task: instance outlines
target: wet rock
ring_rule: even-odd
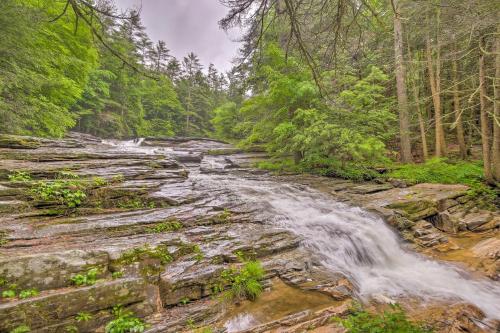
[[[356,186],[351,188],[350,190],[354,192],[354,193],[365,194],[375,193],[388,190],[393,188],[394,186],[389,183],[384,183],[382,184],[368,184]]]
[[[492,220],[493,218],[491,212],[485,211],[481,211],[467,215],[463,218],[463,222],[466,226],[468,230],[474,230],[486,224]]]
[[[16,283],[20,289],[26,289],[35,288],[39,290],[46,290],[70,286],[70,278],[91,268],[97,268],[102,276],[106,274],[107,270],[108,258],[107,253],[78,250],[71,250],[69,251],[62,251],[55,253],[47,253],[18,256],[14,258],[2,256],[0,258],[0,276],[12,283]]]
[[[41,295],[33,298],[22,300],[18,300],[0,304],[0,331],[9,331],[23,324],[35,329],[59,323],[65,319],[74,316],[80,312],[94,312],[104,309],[108,309],[118,304],[126,305],[136,303],[144,302],[143,309],[145,313],[150,313],[155,309],[147,302],[146,286],[141,279],[124,279],[100,283],[92,286],[77,288],[70,288],[54,293],[41,294]]]
[[[19,136],[4,134],[0,134],[0,148],[19,149],[35,149],[41,146],[40,140],[37,140],[36,138],[25,136]]]

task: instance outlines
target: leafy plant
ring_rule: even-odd
[[[114,307],[112,312],[115,317],[115,319],[111,321],[106,325],[105,330],[106,333],[123,333],[142,332],[149,326],[143,321],[135,316],[131,311],[123,309],[123,307],[119,305]]]
[[[79,312],[75,317],[76,321],[79,322],[86,322],[92,319],[93,316],[90,313],[86,312]]]
[[[146,231],[149,233],[158,233],[176,231],[182,228],[184,226],[177,220],[173,220],[171,221],[163,222],[154,226],[154,227],[147,228]]]
[[[21,325],[10,331],[10,333],[26,333],[31,332],[31,328],[26,325]]]
[[[64,330],[69,333],[77,333],[79,332],[78,327],[77,327],[74,325],[69,325],[65,327]]]
[[[2,297],[5,298],[12,298],[16,297],[16,291],[11,289],[6,290],[2,291]]]
[[[101,187],[107,185],[107,180],[105,178],[101,177],[95,177],[94,176],[93,181],[94,186]]]
[[[96,282],[99,271],[97,268],[92,268],[85,273],[83,274],[78,274],[72,277],[71,280],[72,283],[77,286],[85,286],[94,285]]]
[[[52,182],[43,181],[38,183],[32,190],[32,193],[38,198],[44,201],[56,201],[70,208],[75,208],[80,206],[87,196],[84,190],[84,187],[81,182],[75,181],[56,180]]]
[[[20,171],[16,171],[13,173],[8,175],[8,177],[9,181],[14,182],[26,182],[31,180],[32,179],[30,174],[28,172]]]
[[[57,174],[57,178],[60,179],[78,179],[80,178],[79,175],[71,171],[61,171]]]
[[[246,261],[242,267],[238,268],[231,268],[224,270],[221,274],[222,283],[229,286],[229,290],[226,296],[231,299],[245,299],[255,300],[260,295],[263,290],[260,280],[263,279],[265,272],[260,262],[256,261]]]
[[[19,298],[24,299],[37,296],[38,294],[39,296],[39,292],[38,290],[33,288],[33,289],[22,290],[19,294]]]
[[[113,279],[117,279],[123,277],[123,272],[119,271],[116,271],[112,273],[112,277]]]
[[[190,302],[190,298],[188,297],[183,297],[180,301],[180,302],[182,305],[186,305]]]
[[[390,310],[385,311],[381,314],[375,314],[360,310],[359,309],[345,319],[333,318],[333,320],[339,322],[345,329],[346,327],[348,333],[429,333],[431,330],[426,329],[419,325],[408,320],[404,312],[399,305],[393,305]]]

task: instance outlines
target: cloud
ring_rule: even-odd
[[[214,63],[219,70],[226,71],[231,68],[231,61],[236,55],[240,44],[234,41],[238,39],[239,32],[236,28],[227,33],[220,29],[217,21],[226,15],[227,9],[216,0],[116,0],[117,6],[121,9],[141,7],[141,14],[142,22],[146,27],[148,34],[153,41],[164,40],[174,56],[181,60],[187,53],[192,52],[198,55],[204,66],[208,67],[209,63]]]

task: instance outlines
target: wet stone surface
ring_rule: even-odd
[[[0,136],[0,266],[1,290],[14,290],[16,296],[0,298],[0,332],[8,332],[21,325],[27,325],[35,332],[64,332],[75,326],[79,332],[102,332],[106,323],[113,319],[110,309],[120,304],[148,322],[148,332],[178,332],[209,326],[216,332],[301,332],[312,326],[315,332],[344,332],[341,327],[329,321],[330,317],[345,315],[352,300],[358,297],[358,286],[344,270],[334,268],[298,234],[282,223],[283,214],[275,211],[272,203],[261,202],[258,206],[247,197],[282,191],[289,183],[298,189],[315,188],[330,195],[332,202],[347,201],[374,211],[398,228],[414,245],[430,251],[441,251],[450,257],[454,250],[447,235],[481,231],[485,236],[470,244],[472,263],[485,262],[476,268],[492,277],[498,276],[498,216],[484,211],[467,211],[466,188],[422,185],[404,189],[387,184],[355,184],[347,181],[305,176],[275,177],[251,167],[255,162],[266,158],[264,153],[245,153],[224,143],[208,139],[186,138],[147,139],[139,142],[104,141],[88,135],[71,133],[65,140],[51,140],[26,137]],[[260,260],[266,272],[263,284],[268,290],[260,303],[245,302],[235,307],[223,301],[213,288],[226,268],[241,266],[241,257]],[[69,182],[69,189],[82,188],[86,195],[78,207],[70,207],[62,200],[43,200],[32,192],[41,183]],[[84,276],[93,269],[98,272],[94,282],[78,286],[71,280],[78,275]],[[36,288],[39,294],[20,299],[20,292]],[[81,312],[88,312],[93,317],[85,322],[75,320]],[[8,179],[22,173],[30,174],[29,179]],[[254,318],[241,325],[245,313]],[[244,185],[263,180],[257,187]],[[285,302],[283,297],[299,299]],[[283,187],[269,186],[273,181]]]

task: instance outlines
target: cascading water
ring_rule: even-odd
[[[247,178],[243,175],[210,173],[202,174],[195,170],[191,170],[190,179],[204,188],[228,189],[261,214],[262,219],[299,235],[303,240],[303,245],[311,251],[326,268],[336,272],[342,272],[355,283],[360,297],[365,298],[380,294],[391,297],[408,296],[421,298],[425,300],[449,300],[466,301],[480,308],[489,318],[500,319],[500,283],[491,280],[474,278],[467,272],[459,267],[429,259],[405,249],[395,232],[386,225],[382,219],[362,209],[337,202],[330,197],[316,190],[300,185],[282,183],[269,177]],[[217,165],[216,172],[224,161],[205,161],[214,157],[206,156],[203,162],[207,165]],[[137,147],[145,153],[151,153],[147,147]],[[123,149],[136,150],[127,144]]]
[[[365,298],[381,294],[391,297],[408,296],[421,298],[425,300],[461,300],[476,305],[490,318],[500,319],[500,284],[486,279],[480,280],[472,278],[466,271],[454,266],[428,259],[405,249],[395,232],[388,227],[382,219],[361,209],[337,202],[330,197],[307,187],[283,183],[267,179],[258,180],[228,175],[195,175],[200,183],[229,188],[240,196],[242,200],[258,210],[264,219],[301,236],[305,247],[315,254],[322,264],[333,271],[341,271],[355,283],[360,297]]]

